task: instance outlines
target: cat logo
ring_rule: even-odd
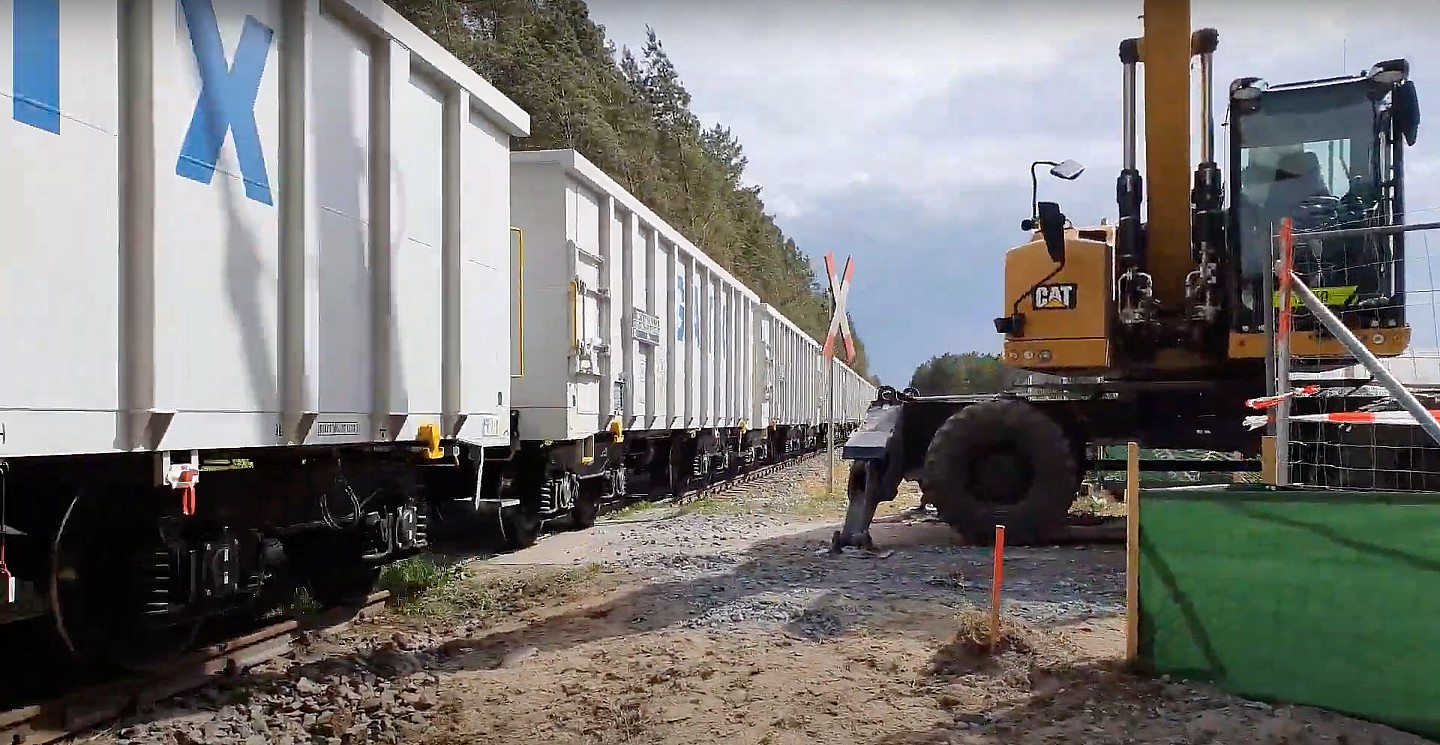
[[[1054,310],[1075,309],[1077,297],[1076,285],[1072,283],[1046,284],[1036,286],[1032,294],[1032,305],[1034,310]]]

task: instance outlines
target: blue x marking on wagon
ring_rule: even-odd
[[[14,0],[12,8],[12,53],[13,97],[12,118],[26,125],[59,135],[61,118],[60,108],[60,19],[59,0]]]
[[[247,16],[234,56],[233,64],[227,63],[224,46],[212,0],[180,0],[201,79],[201,89],[176,166],[176,174],[208,185],[212,180],[227,132],[232,133],[246,196],[267,205],[274,205],[255,113],[255,105],[274,34],[273,30],[251,16]]]

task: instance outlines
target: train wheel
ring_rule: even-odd
[[[581,482],[574,475],[570,474],[566,477],[573,480],[571,488],[575,490],[574,504],[570,511],[572,527],[577,530],[584,530],[594,526],[598,518],[602,500],[602,492],[600,486],[600,479],[591,478]]]
[[[312,600],[322,611],[340,611],[352,613],[361,609],[378,582],[382,568],[361,559],[364,549],[363,539],[350,533],[329,533],[305,536],[286,546],[290,559]]]
[[[64,515],[51,546],[49,586],[49,599],[57,633],[72,655],[86,664],[140,671],[151,669],[187,650],[194,642],[201,624],[200,619],[169,611],[169,592],[183,584],[160,529],[160,515],[150,509],[142,495],[118,493],[105,496],[83,493],[73,498]]]
[[[542,521],[538,515],[525,509],[523,505],[518,505],[504,510],[500,518],[504,536],[505,546],[510,549],[523,549],[534,545],[539,539]]]
[[[941,517],[972,543],[992,543],[995,525],[1006,525],[1007,541],[1022,545],[1043,541],[1063,524],[1080,488],[1070,439],[1053,419],[1022,399],[999,399],[969,405],[952,415],[935,434],[925,457],[923,485],[924,499],[935,506]]]
[[[684,443],[678,440],[672,440],[668,454],[666,471],[667,484],[671,498],[677,499],[682,496],[689,482],[689,465],[686,461]]]
[[[320,608],[328,611],[340,609],[353,612],[363,607],[368,597],[374,590],[381,574],[381,567],[370,565],[355,559],[341,559],[337,565],[312,574],[306,583],[312,598]]]

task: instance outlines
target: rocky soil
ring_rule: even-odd
[[[824,494],[823,467],[813,460],[795,471],[684,507],[624,511],[588,531],[553,535],[531,549],[470,564],[455,578],[336,634],[317,635],[291,657],[264,665],[232,683],[175,699],[84,741],[112,743],[423,743],[815,743],[841,740],[875,745],[1060,743],[1423,743],[1421,739],[1322,712],[1248,702],[1196,686],[1131,676],[1118,663],[1123,650],[1124,556],[1119,548],[1012,549],[1005,554],[1005,636],[997,654],[980,653],[991,581],[991,551],[959,545],[951,531],[916,509],[918,494],[907,488],[873,533],[887,554],[829,556],[824,551],[844,504]]]

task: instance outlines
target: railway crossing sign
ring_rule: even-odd
[[[845,307],[854,267],[851,257],[846,258],[842,278],[837,280],[833,252],[827,252],[824,258],[829,284],[829,291],[833,306],[831,323],[824,343],[823,354],[827,361],[833,359],[835,348],[835,338],[838,332],[845,344],[847,362],[853,362],[855,357],[854,345]]]

